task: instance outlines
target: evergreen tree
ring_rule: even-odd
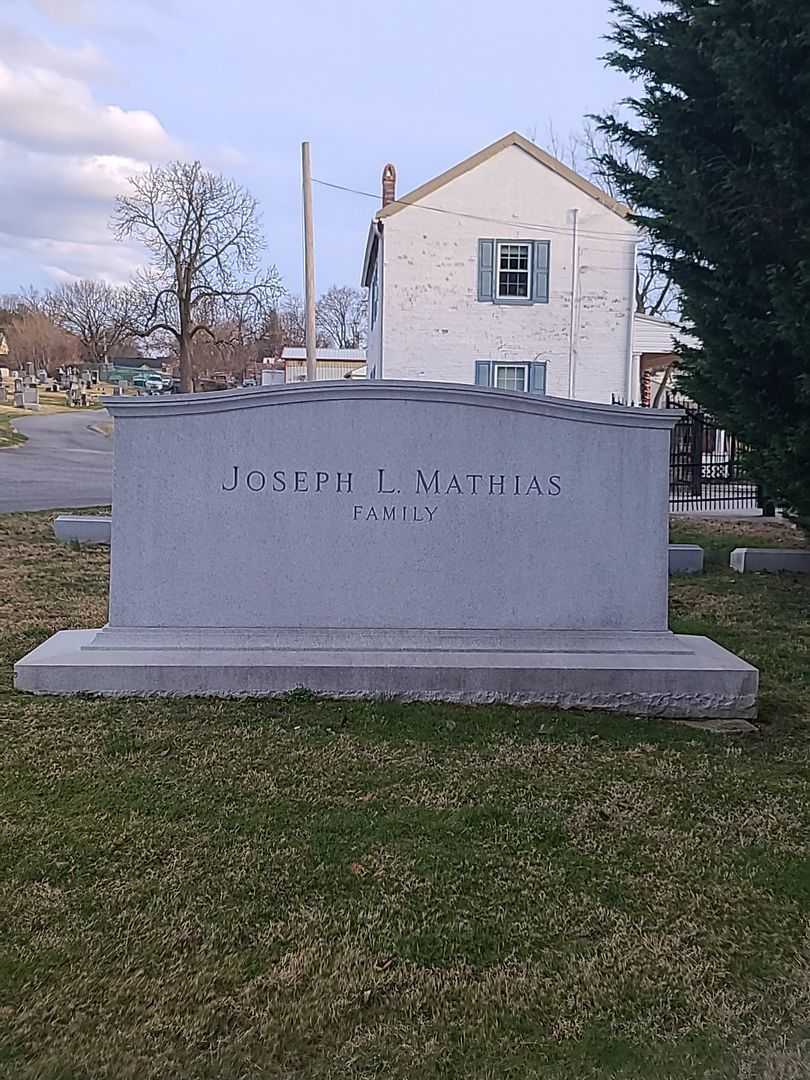
[[[599,126],[623,152],[605,156],[601,162],[630,203],[641,208],[637,220],[671,252],[673,277],[680,289],[684,318],[704,345],[702,351],[684,351],[679,386],[751,447],[750,466],[770,495],[806,520],[810,520],[810,0],[664,0],[656,13],[643,13],[624,0],[616,0],[608,64],[640,83],[642,94],[627,102],[631,118],[598,117]],[[636,152],[643,166],[633,169],[628,149]]]

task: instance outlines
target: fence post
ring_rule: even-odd
[[[730,482],[736,479],[737,475],[737,441],[736,436],[731,435],[727,437],[728,452],[727,453],[728,459],[727,478]]]
[[[776,517],[776,507],[774,502],[766,497],[762,486],[758,486],[757,491],[757,496],[758,506],[762,509],[763,517],[772,518]]]
[[[698,497],[702,495],[703,485],[703,458],[704,430],[701,413],[693,413],[691,428],[691,492],[693,496]]]

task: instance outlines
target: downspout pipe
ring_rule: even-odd
[[[632,264],[630,274],[630,289],[627,331],[625,401],[628,406],[633,404],[636,398],[640,393],[640,386],[636,386],[634,355],[634,324],[636,309],[636,296],[638,271],[637,267],[638,257],[638,240],[633,243],[632,256]]]
[[[377,257],[377,318],[379,325],[379,349],[377,379],[384,379],[384,297],[385,293],[384,286],[383,236],[384,230],[383,222],[377,220],[376,229],[378,238]]]
[[[570,320],[569,333],[568,397],[573,400],[576,392],[576,350],[575,346],[577,302],[578,298],[579,270],[578,231],[578,209],[573,209],[571,212],[573,223],[571,287]]]

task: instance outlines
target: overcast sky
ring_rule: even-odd
[[[195,158],[242,181],[261,201],[269,262],[277,265],[290,292],[301,292],[300,142],[311,140],[314,177],[377,193],[383,164],[394,161],[402,194],[515,128],[544,142],[550,121],[562,135],[576,129],[584,113],[608,107],[628,92],[628,85],[600,62],[609,21],[609,0],[511,0],[506,5],[471,0],[101,0],[0,0],[0,292],[87,275],[125,281],[139,256],[111,240],[107,228],[113,197],[135,170],[176,157]],[[370,199],[315,186],[317,279],[319,291],[334,283],[358,285],[368,220],[377,205]]]

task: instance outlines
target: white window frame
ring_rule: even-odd
[[[495,282],[494,297],[497,301],[507,303],[511,302],[525,304],[533,301],[533,274],[534,246],[532,241],[518,240],[498,240],[495,244]],[[500,263],[502,247],[525,247],[527,254],[527,262],[526,279],[527,291],[525,296],[519,296],[501,293],[500,273],[525,273],[522,271],[502,270]]]
[[[494,362],[492,376],[492,387],[496,389],[501,389],[498,385],[498,371],[504,368],[517,369],[521,369],[523,373],[523,388],[510,390],[510,392],[527,393],[529,390],[530,368],[528,363],[514,362]]]

